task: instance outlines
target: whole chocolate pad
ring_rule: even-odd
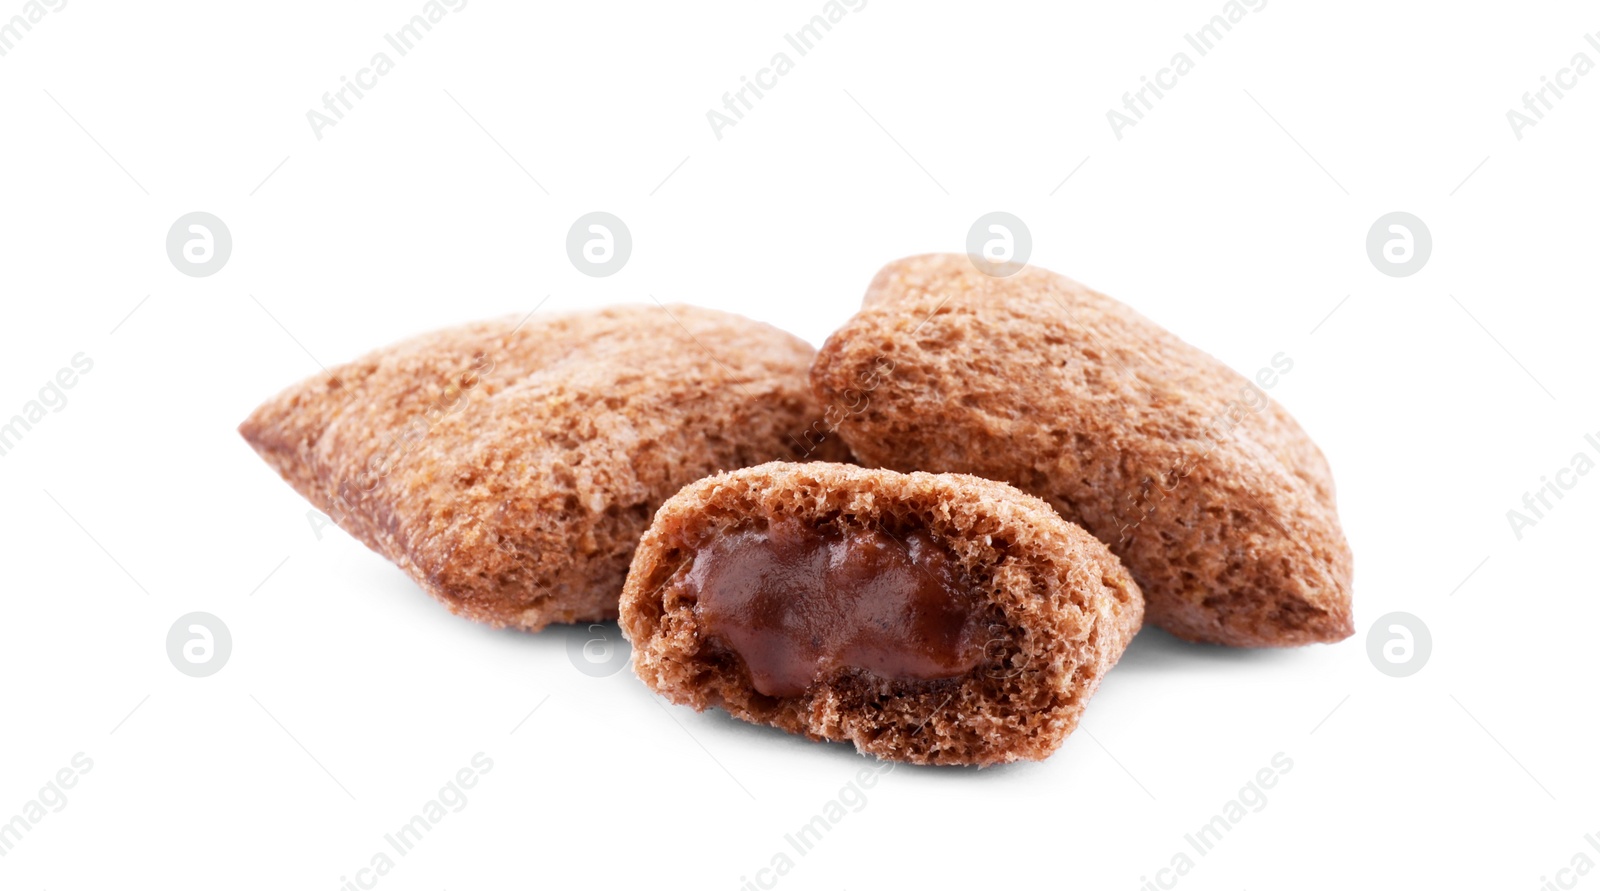
[[[826,341],[810,375],[829,424],[863,464],[903,470],[956,471],[1006,481],[1043,499],[1107,543],[1128,567],[1146,595],[1148,620],[1185,639],[1241,646],[1287,646],[1340,640],[1354,633],[1350,611],[1351,556],[1337,518],[1332,478],[1323,456],[1289,414],[1243,377],[1116,301],[1047,270],[1029,267],[1005,278],[985,276],[962,255],[927,255],[890,263],[871,282],[862,311]]]
[[[818,462],[768,464],[714,476],[689,485],[663,505],[638,548],[621,602],[620,627],[633,645],[633,669],[646,684],[677,704],[723,708],[736,717],[818,739],[844,741],[881,758],[928,764],[990,764],[1047,757],[1076,726],[1084,707],[1139,627],[1144,604],[1134,581],[1104,545],[1039,500],[1005,484],[963,475],[897,472]]]
[[[659,504],[685,484],[710,473],[804,454],[841,455],[837,445],[812,449],[801,438],[820,416],[804,380],[813,349],[794,336],[739,316],[686,306],[647,306],[557,316],[501,319],[436,332],[388,347],[295,385],[257,409],[239,428],[242,435],[294,488],[351,534],[393,561],[454,612],[492,625],[537,629],[551,623],[613,619],[632,552]]]

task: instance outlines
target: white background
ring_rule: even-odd
[[[423,5],[419,0],[346,4],[71,3],[40,20],[0,61],[0,421],[21,408],[80,351],[94,367],[0,463],[5,586],[0,629],[0,821],[17,814],[80,751],[95,766],[0,862],[0,888],[339,888],[478,751],[495,766],[378,888],[740,887],[785,850],[796,862],[776,887],[1141,887],[1279,751],[1294,767],[1177,888],[1540,888],[1600,834],[1595,760],[1595,551],[1600,475],[1588,476],[1518,541],[1505,515],[1600,432],[1594,404],[1598,73],[1589,75],[1518,141],[1505,113],[1582,50],[1600,22],[1587,4],[1270,3],[1250,14],[1120,141],[1105,114],[1170,59],[1223,2],[913,4],[876,0],[849,14],[719,141],[706,116],[823,4],[520,4],[475,0],[446,18],[320,141],[305,118]],[[567,655],[576,630],[500,633],[451,617],[398,571],[336,529],[315,536],[303,504],[234,433],[254,405],[310,373],[419,331],[491,316],[661,299],[724,307],[821,340],[850,314],[876,268],[906,253],[962,249],[972,221],[998,209],[1031,226],[1034,261],[1115,295],[1248,375],[1283,350],[1295,365],[1274,391],[1328,454],[1356,564],[1356,637],[1334,646],[1254,653],[1185,645],[1147,630],[1105,682],[1078,731],[1049,762],[986,770],[895,769],[805,857],[784,843],[868,763],[850,751],[659,703],[626,670],[599,680],[578,672]],[[634,234],[630,263],[609,279],[579,275],[564,253],[567,226],[592,209],[617,213]],[[233,631],[233,656],[212,678],[180,675],[164,651],[168,627],[193,609],[216,613]],[[1363,246],[1375,218],[1398,209],[1426,220],[1435,244],[1428,266],[1408,279],[1379,274]],[[231,227],[233,257],[208,279],[180,275],[163,250],[173,220],[201,209]],[[1432,657],[1417,675],[1391,679],[1368,661],[1368,628],[1397,609],[1431,628]]]

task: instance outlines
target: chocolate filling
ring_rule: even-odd
[[[889,680],[926,681],[959,677],[977,665],[983,653],[977,642],[978,613],[951,557],[922,532],[912,532],[900,540],[875,530],[825,531],[796,520],[775,517],[765,529],[745,531],[721,537],[697,552],[686,583],[705,637],[741,658],[757,691],[768,696],[801,696],[812,684],[842,670],[858,669]]]

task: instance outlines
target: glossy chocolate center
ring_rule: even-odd
[[[973,598],[962,585],[952,559],[926,535],[916,531],[900,540],[877,530],[826,532],[799,521],[777,518],[764,529],[726,535],[698,551],[686,580],[705,636],[743,659],[757,692],[771,696],[800,696],[815,682],[842,669],[858,669],[891,680],[925,681],[959,677],[977,665],[981,657]]]

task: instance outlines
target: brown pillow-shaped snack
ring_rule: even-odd
[[[819,415],[804,379],[813,351],[806,343],[775,328],[727,313],[686,306],[634,306],[558,316],[501,319],[435,332],[388,347],[295,385],[256,410],[239,428],[242,435],[293,487],[349,533],[393,561],[456,614],[494,625],[536,630],[550,623],[614,619],[629,560],[656,507],[685,484],[710,473],[805,454],[801,437]],[[836,447],[810,450],[817,457],[843,454]]]
[[[1104,541],[1122,559],[1146,595],[1149,621],[1184,639],[1238,646],[1288,646],[1341,640],[1353,633],[1350,601],[1352,560],[1336,514],[1333,481],[1323,456],[1288,413],[1250,382],[1119,302],[1044,269],[1025,267],[1005,278],[984,274],[963,255],[926,255],[890,263],[870,283],[863,309],[820,349],[810,376],[828,422],[865,466],[968,473],[1009,482],[1041,498]]]
[[[886,759],[929,764],[992,764],[1047,757],[1075,727],[1090,696],[1139,628],[1144,603],[1133,579],[1104,545],[1039,500],[1003,483],[963,475],[908,473],[822,463],[771,463],[694,482],[664,504],[635,555],[621,602],[620,627],[633,646],[633,669],[648,686],[680,705],[722,708],[741,719],[817,739],[853,742],[859,751]]]

